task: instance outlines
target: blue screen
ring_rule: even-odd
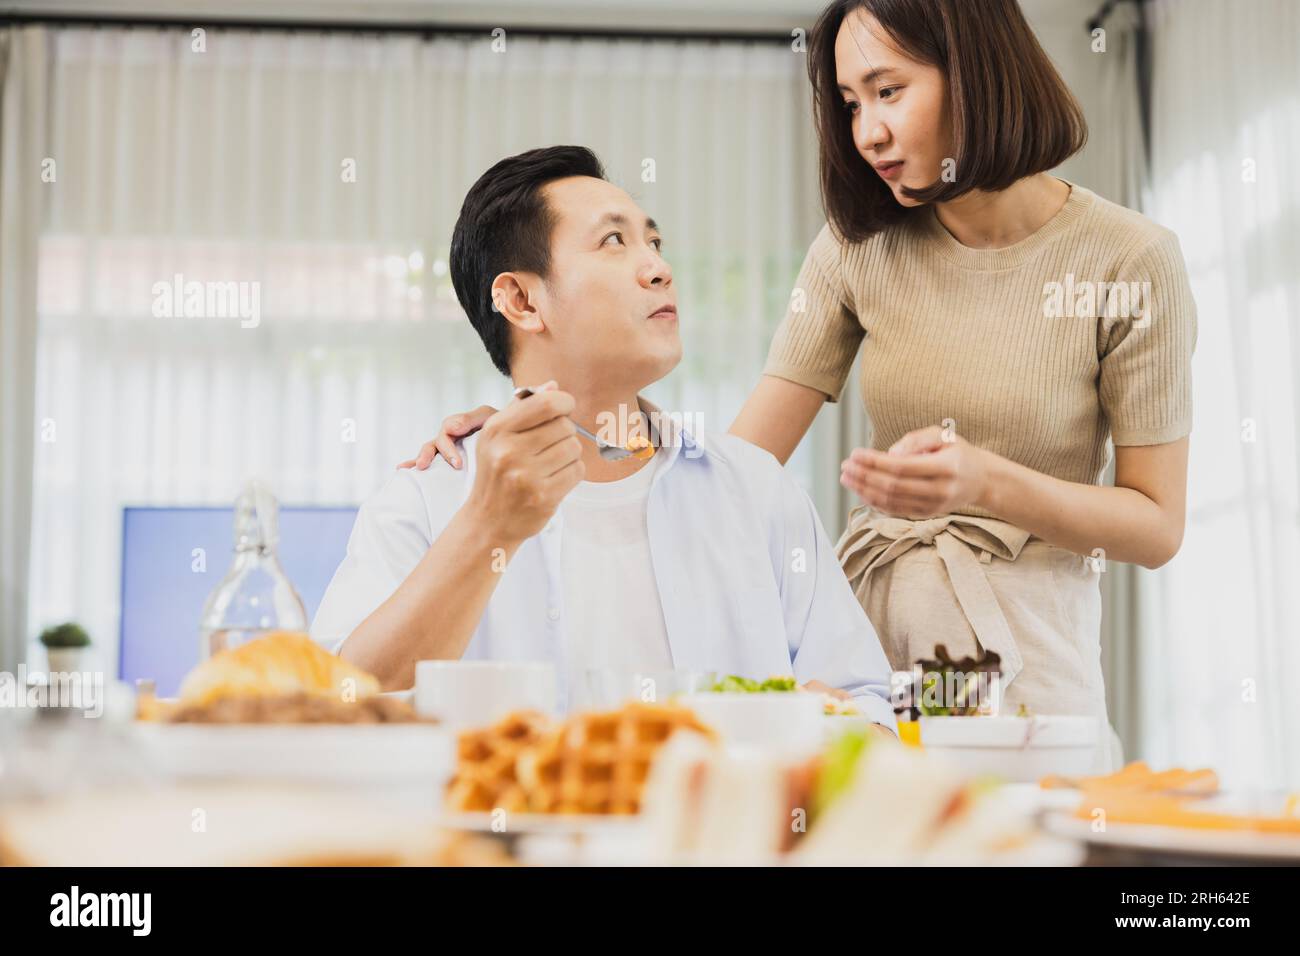
[[[175,696],[184,675],[199,661],[199,619],[208,596],[220,582],[233,562],[233,509],[217,507],[169,508],[124,508],[119,677],[129,683],[139,678],[154,679],[159,696]],[[278,556],[283,568],[304,603],[309,621],[314,617],[325,590],[344,555],[356,513],[355,507],[285,507],[280,507]],[[195,548],[204,551],[204,569],[195,571]]]

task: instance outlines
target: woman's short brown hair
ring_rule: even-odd
[[[810,36],[808,65],[819,144],[821,189],[827,217],[835,231],[848,241],[860,241],[907,216],[908,209],[897,202],[888,186],[862,157],[853,143],[849,117],[837,88],[835,44],[841,24],[856,9],[873,17],[903,53],[913,59],[940,68],[946,75],[954,141],[955,182],[939,180],[922,189],[903,188],[906,195],[922,203],[946,202],[974,189],[997,192],[1026,176],[1051,169],[1082,148],[1088,136],[1082,110],[1038,42],[1016,0],[835,0],[822,12]]]

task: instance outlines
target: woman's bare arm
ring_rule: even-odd
[[[952,513],[968,506],[980,507],[1054,545],[1088,556],[1101,549],[1107,559],[1135,563],[1151,569],[1165,564],[1180,549],[1185,523],[1189,439],[1149,446],[1117,446],[1115,487],[1078,483],[1055,478],[979,448],[954,435],[945,436],[942,429],[931,427],[905,435],[889,452],[859,448],[844,462],[841,482],[875,509],[907,517],[927,517]]]
[[[771,452],[782,464],[786,464],[828,397],[823,392],[772,376],[763,376],[730,428],[731,433]],[[416,458],[401,463],[398,467],[425,470],[439,454],[458,470],[462,465],[456,454],[455,441],[477,431],[497,409],[485,405],[470,411],[453,415],[444,419],[438,435],[421,448]]]
[[[456,440],[465,437],[479,430],[493,414],[499,411],[494,407],[485,405],[468,412],[455,414],[444,419],[438,435],[432,440],[423,445],[415,458],[400,463],[397,467],[400,469],[413,467],[419,470],[426,470],[439,454],[454,468],[459,470],[462,466],[455,447]]]
[[[821,391],[770,375],[764,375],[740,411],[729,432],[769,451],[784,465],[808,431],[818,412],[827,400],[827,395]]]
[[[1130,562],[1154,569],[1168,562],[1178,552],[1184,535],[1189,442],[1186,438],[1170,443],[1147,446],[1118,446],[1115,450],[1115,487],[1095,486],[1063,481],[999,458],[992,469],[987,507],[1004,519],[1053,544],[1087,555],[1100,548],[1106,559]]]

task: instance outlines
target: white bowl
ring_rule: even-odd
[[[428,660],[417,662],[415,672],[414,707],[418,714],[437,718],[452,727],[477,727],[491,725],[514,711],[533,710],[555,715],[557,702],[556,668],[549,662],[467,661]]]
[[[995,776],[1011,782],[1034,782],[1049,774],[1073,777],[1091,775],[1096,765],[1100,744],[1099,723],[1096,717],[1069,715],[1041,715],[1028,717],[979,716],[959,717],[921,717],[920,722],[920,744],[927,751],[941,755],[966,773]]]
[[[796,692],[724,693],[689,694],[678,698],[681,704],[693,710],[702,721],[716,730],[726,744],[811,753],[820,749],[825,739],[826,731],[823,700],[819,694]]]

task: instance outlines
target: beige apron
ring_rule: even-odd
[[[1113,763],[1100,657],[1101,601],[1098,572],[1086,558],[1033,537],[1028,532],[997,519],[957,514],[922,520],[892,517],[862,506],[851,512],[848,527],[835,548],[845,574],[876,630],[892,669],[907,670],[918,659],[933,657],[936,644],[944,644],[954,658],[978,653],[982,648],[998,653],[1003,665],[1001,714],[1015,715],[1022,704],[1035,714],[1078,714],[1099,716],[1105,744],[1099,753],[1099,770]]]

